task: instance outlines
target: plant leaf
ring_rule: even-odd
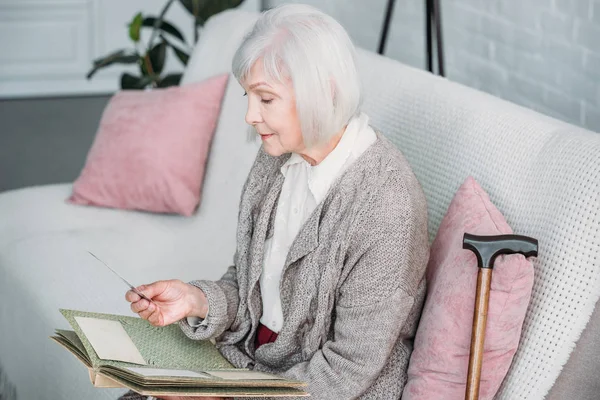
[[[155,75],[159,75],[162,71],[165,63],[167,44],[163,39],[160,43],[156,45],[149,51],[149,55],[152,68]]]
[[[178,86],[182,77],[182,73],[178,73],[176,74],[172,74],[166,75],[163,79],[158,82],[158,87],[161,88],[173,86]]]
[[[163,36],[161,36],[161,39],[167,43],[167,45],[171,47],[180,61],[181,61],[184,66],[187,65],[189,58],[189,54],[172,43]]]
[[[140,29],[142,25],[143,19],[142,13],[141,12],[137,14],[136,14],[128,26],[129,28],[129,36],[135,43],[139,42],[140,38]]]
[[[179,0],[186,10],[196,18],[196,26],[203,26],[206,20],[212,16],[228,9],[238,7],[244,0]]]
[[[150,76],[150,73],[147,67],[148,67],[148,62],[146,59],[146,57],[144,57],[141,61],[139,65],[140,67],[140,71],[143,76]]]
[[[123,73],[121,77],[121,88],[124,89],[135,90],[139,90],[143,89],[147,86],[152,82],[151,78],[147,76],[135,76],[128,73]]]
[[[123,56],[126,52],[126,50],[122,49],[123,50],[118,50],[113,52],[106,56],[98,58],[94,60],[93,61],[93,66],[97,66],[103,64],[108,60],[112,58]]]
[[[171,46],[179,60],[181,61],[184,66],[187,66],[189,59],[189,54],[180,49],[173,45]]]
[[[180,40],[185,44],[185,39],[183,35],[175,26],[165,20],[161,20],[157,28],[163,31],[172,35]],[[142,26],[147,27],[154,27],[155,23],[157,22],[158,18],[154,17],[145,17],[142,23]]]
[[[114,64],[132,64],[140,62],[140,56],[136,53],[128,53],[124,50],[119,50],[108,55],[104,57],[99,58],[93,61],[93,67],[88,73],[86,77],[89,79],[100,69],[108,66]]]
[[[194,16],[198,15],[193,12],[196,10],[200,10],[200,9],[206,1],[207,0],[180,0],[180,2],[188,12]]]
[[[197,20],[201,20],[203,25],[210,17],[228,9],[234,8],[239,6],[244,0],[217,0],[219,1],[212,0],[208,0],[210,1],[205,1],[203,7],[201,7]]]

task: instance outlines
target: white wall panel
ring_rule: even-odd
[[[157,15],[167,0],[0,0],[0,98],[81,95],[111,93],[119,88],[119,76],[124,71],[138,72],[136,66],[112,66],[99,72],[89,81],[84,78],[91,66],[92,60],[121,48],[131,48],[134,44],[128,39],[127,24],[139,10],[147,15]],[[168,19],[181,29],[191,50],[193,41],[192,18],[179,4],[174,4],[167,15]],[[182,71],[183,67],[171,53],[165,69],[171,72]],[[241,7],[247,10],[258,10],[259,0],[246,0]]]

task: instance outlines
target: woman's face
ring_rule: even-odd
[[[260,135],[264,149],[270,156],[279,156],[286,153],[300,153],[305,150],[301,129],[297,114],[294,93],[291,81],[287,79],[282,82],[267,81],[264,73],[262,60],[259,59],[251,68],[245,81],[242,85],[248,98],[248,108],[245,119],[248,124],[253,126]]]

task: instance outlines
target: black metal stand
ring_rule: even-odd
[[[390,23],[392,18],[393,11],[395,3],[395,0],[388,0],[386,8],[384,23],[381,33],[380,38],[378,49],[378,53],[382,55],[384,54],[386,45],[389,28]]]
[[[444,56],[441,17],[441,13],[440,0],[425,0],[426,36],[426,46],[427,68],[433,74],[433,53],[434,31],[435,33],[435,40],[437,47],[437,53],[438,75],[445,76]],[[378,54],[384,55],[386,44],[395,4],[395,0],[388,0],[387,2],[383,25],[381,31],[378,47]],[[267,8],[267,0],[260,0],[260,10],[264,12]]]
[[[434,30],[437,47],[438,75],[445,76],[443,44],[441,20],[440,0],[425,0],[426,32],[426,45],[427,69],[433,73],[433,48]],[[395,3],[395,0],[388,0],[387,3],[383,26],[381,32],[378,49],[378,53],[382,55],[385,53],[385,49],[386,43]]]
[[[435,28],[437,48],[438,74],[441,76],[445,76],[443,46],[441,18],[440,0],[426,0],[426,24],[427,46],[426,53],[427,51],[427,67],[429,71],[433,73],[433,30]]]

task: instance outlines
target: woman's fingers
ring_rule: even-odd
[[[140,316],[142,318],[149,321],[152,325],[157,326],[164,326],[164,318],[159,307],[153,303],[149,303],[148,307],[138,313]]]
[[[147,306],[142,309],[139,311],[133,311],[138,313],[142,318],[148,320],[150,316],[151,315],[158,310],[154,303],[148,303],[147,301],[143,300],[141,300],[147,303]]]
[[[152,300],[150,301],[142,298],[131,290],[126,293],[126,299],[131,302],[130,309],[142,318],[149,321],[153,326],[164,326],[172,323],[180,319],[186,315],[186,311],[188,307],[186,296],[190,294],[186,291],[188,285],[178,280],[173,280],[169,281],[159,281],[138,287],[135,289]],[[204,294],[198,289],[197,289],[202,296]]]
[[[142,298],[140,296],[131,290],[129,290],[128,292],[127,290],[125,297],[127,301],[133,303],[138,301]]]
[[[167,281],[157,281],[150,284],[138,286],[136,289],[140,292],[146,296],[151,299],[163,293],[168,285]]]
[[[143,299],[137,302],[131,304],[131,310],[139,315],[143,319],[147,320],[153,325],[158,326],[162,326],[164,319],[159,308],[155,303],[149,302]]]
[[[132,303],[131,303],[130,309],[135,313],[139,313],[145,310],[149,307],[151,303],[144,299],[141,299],[137,301]]]
[[[164,318],[162,314],[158,309],[156,306],[156,310],[152,312],[151,313],[148,318],[148,320],[152,325],[157,326],[164,326]]]
[[[151,299],[163,293],[168,285],[167,281],[157,281],[150,284],[141,285],[136,288],[137,292],[138,291],[147,297]],[[126,300],[132,303],[139,301],[141,297],[133,291],[127,291],[125,296]]]

